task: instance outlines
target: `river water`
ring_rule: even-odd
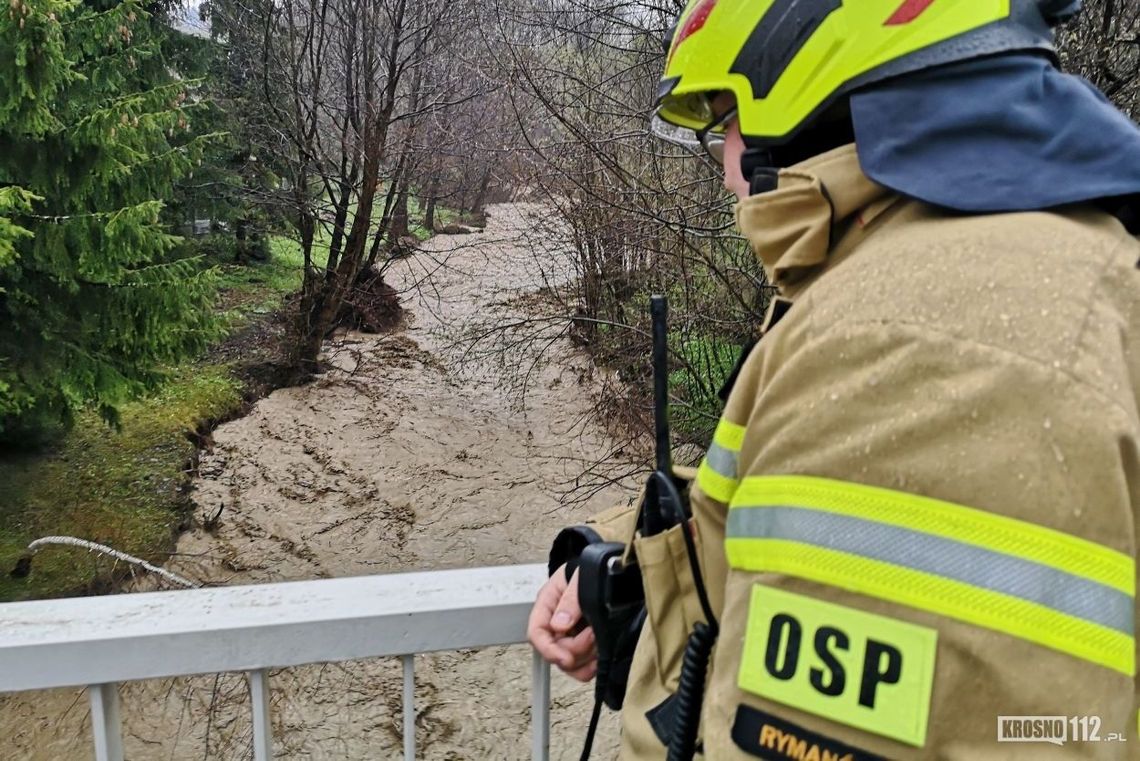
[[[307,386],[279,390],[257,404],[247,416],[217,428],[212,451],[203,452],[193,494],[197,527],[182,536],[168,568],[201,582],[224,585],[542,561],[556,529],[629,498],[635,463],[622,461],[621,448],[590,415],[602,386],[590,361],[559,336],[564,325],[538,290],[565,284],[573,276],[571,263],[545,208],[530,204],[490,206],[485,232],[435,238],[384,274],[409,310],[405,327],[389,335],[339,335],[325,347],[332,369]],[[418,757],[429,759],[529,759],[529,647],[518,646],[416,657]],[[401,757],[401,670],[397,660],[374,660],[271,671],[274,740],[278,757],[295,759],[386,759]],[[243,677],[234,674],[126,684],[121,689],[127,759],[239,759],[252,757],[248,697]],[[0,700],[2,759],[91,759],[87,702],[79,690],[57,690]],[[591,689],[553,672],[552,758],[577,759],[592,703]],[[610,714],[603,720],[594,759],[614,758],[617,720]],[[219,520],[210,532],[199,527],[216,514]]]

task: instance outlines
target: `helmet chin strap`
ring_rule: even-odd
[[[774,191],[777,186],[779,169],[789,167],[855,141],[854,129],[847,100],[838,101],[789,139],[780,144],[775,144],[770,140],[742,134],[745,147],[741,160],[742,176],[749,181],[751,195]]]
[[[775,165],[770,151],[757,148],[747,148],[741,156],[741,168],[743,177],[748,178],[750,189],[750,196],[773,191],[777,188],[778,180],[778,169]]]

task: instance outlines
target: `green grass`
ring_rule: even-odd
[[[300,244],[286,236],[274,235],[269,238],[269,257],[267,261],[244,264],[227,263],[217,266],[219,287],[222,292],[221,306],[223,311],[230,321],[236,320],[240,324],[241,319],[252,313],[264,313],[276,309],[286,296],[299,290],[302,286],[304,261]],[[321,247],[314,245],[315,263],[322,267],[327,258],[328,248],[327,242]]]
[[[423,226],[423,211],[418,198],[414,196],[409,196],[409,233],[419,241],[423,241],[435,235],[435,231]],[[434,222],[436,229],[460,222],[462,216],[460,212],[437,204],[434,213]]]
[[[461,212],[449,208],[443,207],[437,205],[435,212],[435,224],[440,227],[460,223],[464,216]]]
[[[234,414],[241,406],[240,384],[225,366],[185,366],[174,371],[169,381],[150,397],[127,404],[121,409],[121,430],[111,430],[94,413],[84,413],[51,452],[27,454],[6,451],[0,458],[0,602],[77,594],[108,583],[114,570],[112,562],[75,548],[49,547],[36,554],[29,576],[20,580],[9,575],[30,541],[43,536],[61,534],[93,540],[154,561],[163,561],[185,516],[187,467],[196,446],[189,435],[204,422]]]
[[[739,347],[716,338],[690,335],[689,340],[672,342],[690,365],[671,371],[669,379],[671,394],[683,400],[684,404],[674,404],[670,412],[671,421],[678,432],[687,437],[702,441],[709,439],[721,412],[722,402],[716,394],[727,378],[734,366],[739,354]]]

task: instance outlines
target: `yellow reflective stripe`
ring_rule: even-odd
[[[733,452],[739,452],[742,446],[746,430],[744,426],[733,423],[724,418],[721,418],[714,433],[713,442],[722,447]]]
[[[713,437],[709,452],[702,461],[698,470],[697,482],[702,491],[714,500],[727,504],[732,498],[739,484],[737,469],[737,456],[743,444],[746,428],[722,417],[719,421]]]
[[[782,573],[878,598],[1003,632],[1066,653],[1131,676],[1135,674],[1135,654],[1133,638],[1119,631],[1083,620],[1025,600],[909,568],[802,543],[775,539],[730,538],[725,541],[727,558],[732,568],[748,571]]]
[[[806,476],[758,476],[744,479],[732,497],[732,507],[782,505],[814,509],[903,527],[966,543],[1038,563],[1109,586],[1131,596],[1135,595],[1135,566],[1131,557],[1102,545],[1035,524],[936,499],[858,484]]]
[[[875,521],[809,508],[769,505],[753,507],[737,507],[729,511],[725,529],[726,537],[736,539],[777,539],[820,547],[930,574],[994,592],[1019,598],[1133,636],[1135,627],[1135,598],[1101,583],[1029,560],[928,533]]]
[[[702,460],[698,470],[697,483],[700,489],[707,495],[716,501],[728,504],[736,491],[739,483],[737,479],[728,478],[718,473],[710,467],[706,460]]]

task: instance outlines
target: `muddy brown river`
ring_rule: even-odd
[[[566,283],[573,274],[567,257],[541,229],[550,213],[537,205],[507,204],[490,207],[487,230],[477,234],[436,237],[385,273],[408,309],[407,325],[390,335],[341,335],[325,347],[332,369],[310,385],[279,390],[257,404],[248,416],[217,428],[212,451],[203,452],[193,495],[198,526],[217,513],[215,528],[185,532],[168,567],[197,581],[226,585],[541,561],[557,528],[630,498],[630,478],[607,486],[582,474],[597,462],[607,463],[615,478],[638,467],[613,455],[619,446],[590,415],[600,389],[595,368],[562,337],[538,289]],[[529,759],[530,649],[517,646],[416,657],[417,754],[424,759]],[[395,659],[308,666],[271,672],[273,731],[277,757],[292,759],[385,759],[401,757],[401,670]],[[227,674],[125,684],[121,690],[125,755],[132,760],[244,759],[252,757],[248,691],[241,675]],[[92,759],[87,700],[79,690],[55,690],[0,699],[0,759]],[[578,758],[591,705],[591,691],[555,671],[552,675],[551,757]],[[607,711],[593,758],[606,759],[616,755],[616,719]]]

